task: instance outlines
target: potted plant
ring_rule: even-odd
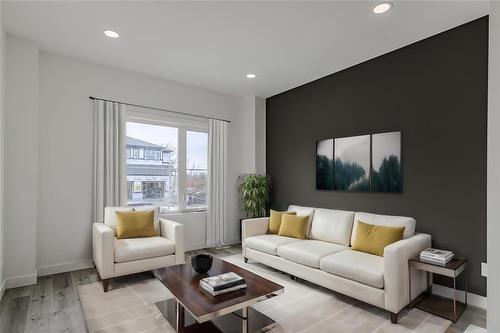
[[[239,187],[241,200],[242,209],[246,214],[247,218],[254,218],[266,216],[266,210],[270,197],[271,181],[268,175],[249,174],[240,177],[240,183]]]

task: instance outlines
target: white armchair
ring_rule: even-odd
[[[150,206],[143,206],[139,207],[105,207],[104,223],[93,223],[93,261],[103,282],[103,290],[108,292],[110,278],[141,272],[178,264],[185,263],[184,242],[184,230],[183,225],[166,219],[160,218],[158,208]],[[151,210],[155,208],[155,228],[160,236],[123,239],[117,239],[115,235],[116,222],[117,222],[115,211]]]

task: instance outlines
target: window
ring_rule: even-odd
[[[155,150],[147,149],[144,153],[145,159],[150,160],[160,160],[160,156],[161,152],[159,150]]]
[[[178,144],[178,129],[173,127],[164,126],[133,122],[127,122],[126,127],[127,145],[131,150],[131,158],[127,160],[128,204],[136,204],[153,203],[172,210],[178,210],[177,165],[175,160]],[[161,150],[170,158],[166,163],[162,163],[161,156]]]
[[[208,174],[207,170],[208,158],[208,133],[191,131],[186,131],[186,188],[185,203],[187,208],[206,207],[207,205],[207,194]]]
[[[128,199],[129,205],[133,205],[153,203],[172,211],[182,211],[188,209],[203,209],[207,207],[208,147],[208,141],[207,124],[200,121],[171,119],[162,114],[151,115],[147,112],[136,113],[127,111],[126,133],[127,139],[127,177]]]
[[[143,149],[137,148],[131,148],[131,158],[136,159],[142,159],[144,157],[144,153]]]

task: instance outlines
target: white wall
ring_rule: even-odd
[[[38,151],[38,49],[29,41],[7,35],[6,44],[6,67],[5,110],[5,194],[5,269],[8,288],[36,282],[37,213]],[[57,244],[58,239],[52,241]]]
[[[5,35],[2,22],[2,6],[0,6],[0,299],[2,298],[5,288],[4,259],[4,246],[5,242],[4,225],[4,92],[5,82],[4,78],[5,68],[4,64],[5,56],[5,40],[4,42]]]
[[[488,314],[487,318],[488,326],[488,332],[493,333],[500,332],[500,293],[500,242],[498,242],[500,235],[500,216],[498,212],[498,207],[500,200],[500,83],[500,1],[490,1],[489,32],[489,91],[488,120],[488,136],[487,207],[487,247],[488,269],[488,283],[487,288]]]
[[[216,93],[135,73],[94,64],[41,51],[39,60],[40,72],[39,78],[40,100],[38,159],[38,266],[41,274],[48,274],[69,267],[74,268],[88,264],[91,257],[91,220],[93,125],[92,102],[88,99],[89,95],[202,115],[224,118],[233,121],[229,126],[229,159],[228,163],[229,191],[229,224],[226,239],[228,243],[239,242],[239,220],[240,214],[236,180],[240,174],[254,171],[254,161],[248,158],[250,148],[245,140],[250,136],[248,126],[249,114],[246,99]],[[193,219],[183,217],[180,221],[189,225],[186,229],[196,231],[205,229],[204,220],[198,215],[191,215]],[[187,244],[199,244],[198,234],[193,239],[187,234]]]

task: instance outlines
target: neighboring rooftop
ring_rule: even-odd
[[[149,142],[143,141],[132,137],[128,137],[127,135],[127,146],[145,147],[149,148],[164,149],[166,149],[160,145],[157,145]]]

